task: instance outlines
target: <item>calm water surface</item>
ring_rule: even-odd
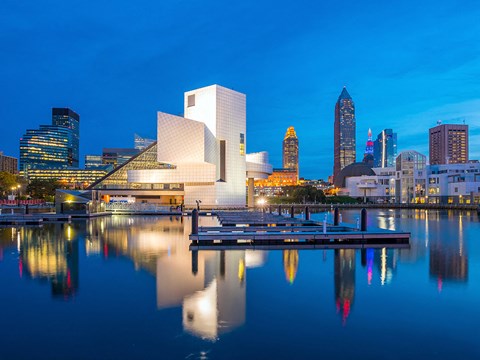
[[[177,217],[115,217],[63,224],[46,225],[41,228],[27,227],[0,229],[0,359],[315,359],[480,359],[480,224],[476,212],[396,211],[369,211],[369,226],[412,231],[411,249],[347,250],[225,251],[189,252],[190,219]],[[343,211],[343,221],[355,222],[359,211]],[[201,218],[201,225],[214,225],[215,218]]]

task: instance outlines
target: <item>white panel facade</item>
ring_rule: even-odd
[[[128,182],[139,183],[204,183],[213,184],[216,180],[216,173],[215,175],[216,166],[208,163],[183,163],[177,165],[176,169],[166,169],[144,170],[131,170],[127,172]]]
[[[203,123],[164,113],[158,111],[158,125],[157,130],[158,134],[157,159],[160,162],[170,163],[174,164],[184,162],[192,163],[197,162],[205,162],[207,157],[211,159],[211,153],[215,151],[206,147],[212,143],[206,143],[205,138],[213,139],[213,135],[205,127]]]

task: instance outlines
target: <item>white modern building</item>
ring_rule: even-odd
[[[356,198],[362,198],[366,202],[368,200],[382,203],[393,202],[395,198],[395,167],[387,167],[383,168],[372,168],[376,175],[365,175],[345,178],[345,188],[341,194],[347,195]]]
[[[388,168],[372,168],[374,174],[354,176],[345,175],[344,186],[340,187],[339,194],[346,195],[372,202],[421,203],[456,204],[480,204],[480,162],[471,162],[464,164],[426,165],[426,155],[410,150],[400,153],[396,159],[396,166]]]
[[[262,153],[252,154],[248,163],[246,151],[246,95],[217,85],[213,85],[184,93],[184,117],[159,112],[157,118],[157,141],[123,167],[117,169],[95,184],[93,188],[98,189],[107,202],[111,196],[135,198],[135,202],[152,202],[162,204],[195,206],[199,204],[206,207],[244,207],[246,203],[246,177],[265,178],[272,172],[272,167],[268,163],[268,154]]]
[[[430,165],[428,168],[427,201],[431,203],[451,204],[455,203],[466,204],[480,203],[480,163],[476,162],[468,162],[470,163],[439,165]]]

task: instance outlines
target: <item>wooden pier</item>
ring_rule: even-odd
[[[275,214],[255,212],[219,212],[217,215],[222,226],[212,227],[198,227],[198,217],[192,216],[191,250],[260,249],[315,249],[338,248],[409,248],[410,233],[406,232],[392,231],[378,228],[366,230],[366,210],[362,214],[362,223],[363,229],[357,229],[354,225],[344,223],[336,225],[284,216]]]

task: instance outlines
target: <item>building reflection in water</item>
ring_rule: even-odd
[[[79,259],[78,242],[75,229],[72,224],[50,224],[40,228],[22,228],[20,231],[20,246],[19,269],[21,277],[25,274],[29,278],[49,281],[51,285],[52,295],[55,297],[71,298],[77,291],[79,286]]]
[[[283,250],[283,265],[286,278],[287,282],[288,282],[293,285],[298,269],[299,258],[299,254],[298,250]]]
[[[126,256],[133,260],[135,267],[145,269],[156,277],[157,297],[157,309],[163,309],[181,306],[184,330],[203,339],[216,340],[219,335],[242,325],[245,321],[246,297],[246,268],[262,266],[266,259],[266,253],[255,251],[190,251],[188,237],[191,227],[190,218],[172,217],[167,218],[145,217],[131,218],[113,217],[110,224],[97,232],[104,242],[102,249],[105,257]],[[216,218],[201,217],[201,226],[212,226],[217,224]]]
[[[430,273],[430,277],[436,280],[438,291],[441,292],[445,282],[467,283],[468,279],[468,261],[467,250],[464,243],[464,233],[463,224],[465,215],[457,214],[458,222],[458,230],[453,226],[449,226],[448,229],[439,229],[437,238],[431,239],[430,244],[430,260],[429,265]]]
[[[245,278],[246,272],[244,251],[217,252],[205,262],[204,283],[204,288],[184,297],[182,304],[183,310],[183,325],[185,330],[195,335],[205,339],[216,340],[219,335],[244,324],[245,320],[246,298],[246,289]]]
[[[353,304],[355,292],[355,285],[356,251],[353,249],[336,249],[334,252],[334,276],[335,296],[337,312],[342,315],[342,323],[345,325]]]
[[[0,262],[3,261],[4,257],[4,251],[7,249],[11,248],[15,248],[16,245],[17,247],[18,242],[17,238],[19,234],[19,230],[15,229],[17,228],[11,227],[13,228],[0,228]]]

